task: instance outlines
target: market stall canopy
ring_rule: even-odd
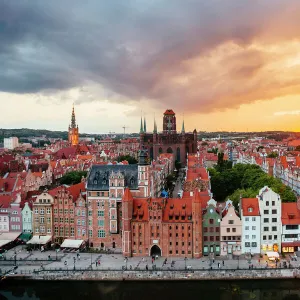
[[[19,239],[23,240],[25,242],[29,241],[31,239],[32,235],[33,234],[24,232],[20,235]]]
[[[21,232],[2,232],[4,233],[0,233],[0,247],[1,247],[9,243],[14,241],[15,240],[20,236]]]
[[[63,243],[62,243],[60,247],[63,248],[79,248],[81,246],[84,241],[85,240],[79,240],[65,239]]]
[[[27,243],[28,244],[33,244],[44,245],[48,243],[52,238],[53,237],[49,235],[45,236],[40,236],[36,235],[32,237]]]

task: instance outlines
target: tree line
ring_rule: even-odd
[[[237,164],[232,167],[232,163],[223,159],[223,153],[220,153],[218,158],[218,164],[213,168],[208,169],[211,179],[211,188],[215,200],[220,201],[224,201],[228,199],[232,200],[235,206],[239,203],[240,197],[249,198],[253,198],[257,196],[260,189],[266,186],[270,187],[275,192],[279,194],[283,202],[295,202],[297,199],[291,188],[283,184],[280,180],[265,173],[258,165],[244,164]]]

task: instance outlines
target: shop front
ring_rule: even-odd
[[[282,253],[293,253],[300,250],[300,241],[295,241],[291,242],[282,242]]]
[[[261,247],[261,251],[262,253],[271,252],[279,252],[279,248],[278,244],[274,243],[276,244],[262,244]]]

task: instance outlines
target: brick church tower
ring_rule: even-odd
[[[79,141],[79,130],[78,125],[76,125],[75,113],[74,108],[74,104],[73,106],[71,119],[71,123],[68,129],[68,140],[71,145],[74,146],[78,145]]]
[[[122,199],[122,249],[123,255],[128,257],[131,256],[132,248],[132,241],[131,224],[133,209],[133,197],[131,193],[129,188],[126,188]]]
[[[192,132],[186,133],[184,123],[183,121],[182,126],[181,132],[177,132],[176,123],[176,117],[175,112],[171,109],[167,109],[163,115],[163,131],[158,133],[157,127],[156,120],[154,120],[154,127],[153,132],[147,132],[146,122],[141,119],[140,130],[140,149],[146,150],[150,158],[156,160],[158,156],[162,153],[174,153],[174,161],[176,160],[181,162],[184,166],[186,163],[186,158],[188,153],[197,153],[197,131],[195,130]]]

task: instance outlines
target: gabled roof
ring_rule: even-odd
[[[89,175],[87,179],[87,190],[109,190],[109,178],[112,172],[120,172],[124,176],[125,180],[125,185],[131,189],[138,189],[138,165],[134,164],[128,165],[97,165],[92,166],[90,170]]]
[[[282,216],[281,214],[282,225],[300,225],[300,211],[297,206],[297,203],[295,202],[291,202],[293,203],[282,203]]]
[[[243,198],[241,199],[242,209],[242,216],[259,216],[260,214],[259,207],[259,203],[257,198]],[[251,210],[252,208],[252,211],[248,211]]]

